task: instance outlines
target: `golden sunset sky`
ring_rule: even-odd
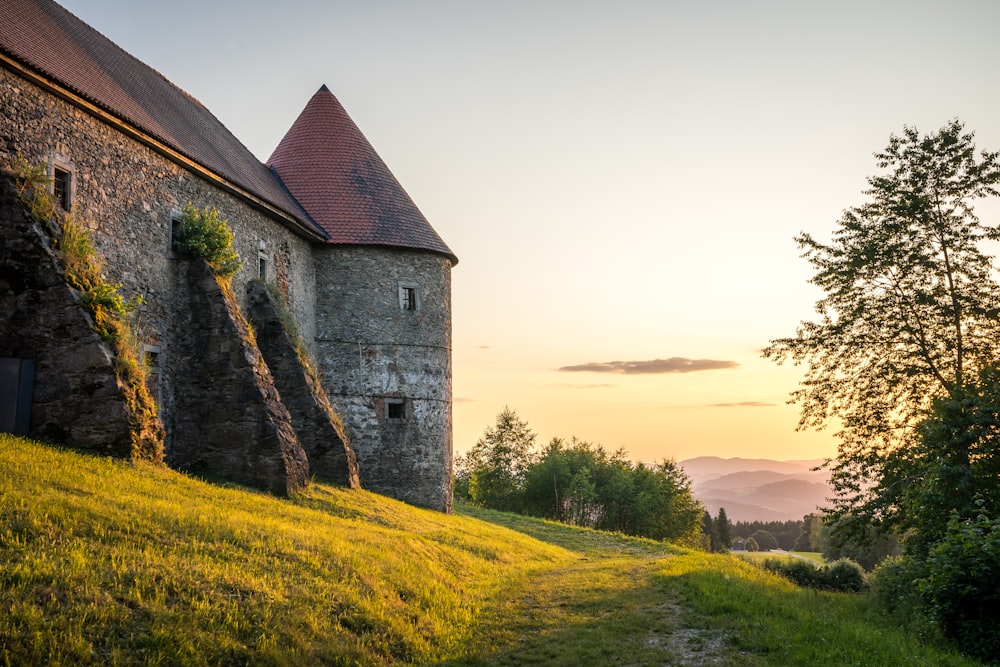
[[[866,178],[877,170],[872,155],[907,124],[929,134],[957,116],[975,133],[979,148],[1000,150],[1000,4],[994,0],[615,2],[523,0],[447,1],[64,0],[63,5],[204,104],[263,161],[317,89],[327,84],[461,262],[453,272],[455,453],[466,452],[506,404],[529,423],[543,445],[554,436],[576,436],[645,461],[705,455],[807,459],[834,455],[833,431],[796,433],[797,407],[785,405],[800,373],[759,358],[771,338],[791,336],[819,298],[792,238],[802,230],[828,240],[843,209],[862,202]],[[1000,223],[1000,206],[977,208],[986,221]]]

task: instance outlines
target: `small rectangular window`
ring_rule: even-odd
[[[406,407],[404,399],[386,399],[385,404],[385,411],[386,419],[390,421],[404,421],[406,418]]]
[[[72,203],[71,198],[72,191],[71,172],[57,166],[53,168],[53,195],[59,207],[65,211],[69,211]]]
[[[261,281],[267,282],[268,278],[268,261],[266,255],[262,253],[259,253],[258,260],[258,276]]]
[[[420,299],[420,295],[417,283],[401,282],[398,287],[399,306],[401,310],[408,312],[415,312],[419,310],[421,306]]]
[[[176,249],[175,246],[175,240],[179,235],[179,233],[183,224],[183,211],[176,209],[172,209],[170,215],[170,229],[169,248],[172,256]]]
[[[413,311],[416,310],[416,292],[415,288],[405,287],[403,289],[403,310]]]

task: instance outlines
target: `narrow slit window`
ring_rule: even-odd
[[[399,305],[401,310],[405,312],[414,312],[419,311],[421,306],[418,285],[414,283],[407,282],[399,284],[398,289]]]
[[[411,287],[403,287],[403,310],[414,311],[416,310],[416,289]]]
[[[59,167],[53,167],[53,195],[58,205],[65,211],[69,211],[72,203],[71,198],[71,172]]]
[[[263,240],[258,240],[258,278],[265,283],[268,281],[269,261],[267,251],[267,243]]]

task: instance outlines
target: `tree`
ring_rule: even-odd
[[[903,511],[901,527],[909,533],[908,550],[924,555],[935,544],[944,538],[955,515],[962,519],[971,519],[983,512],[1000,517],[1000,409],[1000,369],[986,368],[980,372],[975,381],[968,381],[960,391],[934,401],[930,414],[918,427],[917,446],[912,450],[892,456],[893,474],[903,488],[901,492]]]
[[[702,527],[706,550],[713,553],[718,551],[719,537],[716,525],[709,511],[706,509],[703,514],[702,521]]]
[[[883,528],[904,523],[906,479],[914,472],[907,464],[917,446],[917,425],[924,420],[935,398],[958,399],[978,372],[996,362],[1000,335],[1000,288],[994,280],[992,259],[981,250],[981,242],[1000,240],[1000,229],[982,224],[973,212],[973,202],[997,194],[1000,171],[997,153],[983,152],[977,157],[972,135],[956,119],[934,134],[921,137],[914,128],[905,128],[901,136],[892,136],[886,149],[876,154],[877,166],[886,173],[868,178],[868,202],[845,211],[830,244],[823,244],[804,232],[795,239],[815,271],[811,281],[826,293],[816,305],[819,320],[801,323],[794,337],[774,340],[764,351],[764,357],[806,365],[805,377],[791,399],[801,405],[800,428],[821,427],[840,420],[838,454],[831,478],[835,493],[833,514],[842,530],[863,532],[873,525]],[[947,442],[949,464],[964,470],[969,464],[969,452],[959,439]]]
[[[820,514],[810,513],[803,518],[802,526],[802,530],[794,545],[793,550],[797,551],[812,552],[819,552],[822,548],[823,520]]]
[[[720,551],[724,552],[729,550],[732,542],[732,527],[724,508],[720,507],[714,522],[715,528],[718,538],[718,549],[713,548],[713,551]]]
[[[760,550],[768,551],[776,549],[780,546],[773,534],[765,530],[756,530],[747,540],[753,540]]]
[[[533,461],[532,452],[535,436],[525,421],[521,420],[513,410],[506,406],[497,416],[496,424],[487,430],[468,453],[464,465],[468,471],[468,482],[469,495],[472,501],[483,506],[504,511],[516,511],[520,502],[526,474]]]

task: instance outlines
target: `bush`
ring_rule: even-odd
[[[819,588],[820,568],[811,563],[799,559],[791,560],[787,559],[767,558],[763,564],[765,569],[788,579],[797,585],[804,587]]]
[[[863,568],[856,563],[847,559],[843,559],[822,568],[801,559],[779,559],[769,558],[764,561],[763,566],[766,570],[784,577],[799,586],[843,592],[859,592],[865,589],[867,582]]]
[[[984,513],[973,520],[959,520],[956,514],[949,523],[945,537],[931,549],[927,563],[927,576],[919,582],[919,587],[930,606],[931,615],[939,624],[944,634],[965,652],[980,659],[988,660],[997,659],[997,648],[1000,644],[1000,587],[996,584],[1000,578],[1000,520],[990,518]]]
[[[926,602],[919,589],[919,584],[928,575],[923,562],[911,556],[889,556],[869,576],[870,599],[875,607],[894,620],[903,628],[916,635],[936,641],[941,639],[940,629],[928,615]]]
[[[183,216],[179,219],[180,224],[174,235],[173,242],[178,252],[187,257],[205,259],[215,273],[223,277],[232,277],[242,268],[243,263],[233,246],[234,236],[227,222],[220,217],[217,210],[213,208],[203,212],[190,203],[183,210]]]
[[[864,570],[859,564],[849,559],[841,559],[821,569],[821,579],[823,587],[836,591],[849,592],[860,592],[866,588],[867,582]]]

